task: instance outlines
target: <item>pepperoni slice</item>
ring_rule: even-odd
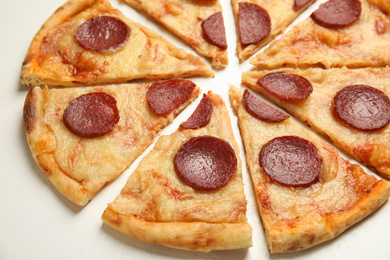
[[[164,81],[158,81],[152,84],[147,93],[147,98],[149,105],[154,112],[158,115],[162,116],[167,114],[171,112],[185,102],[189,97],[193,91],[196,86],[192,81],[185,79],[171,79]]]
[[[247,2],[239,2],[238,21],[238,29],[239,37],[241,44],[245,46],[257,43],[264,39],[270,33],[271,27],[271,20],[269,15],[267,11],[258,5]]]
[[[256,97],[247,90],[244,91],[243,100],[243,104],[248,113],[254,117],[260,120],[267,122],[281,122],[290,117],[288,115],[269,105],[265,102]]]
[[[313,88],[310,82],[305,78],[299,75],[287,73],[288,72],[273,72],[275,73],[270,73],[264,76],[258,80],[257,84],[263,88],[268,92],[273,95],[281,99],[288,100],[304,100],[308,98],[312,92]]]
[[[90,19],[83,23],[77,30],[75,34],[76,39],[80,45],[86,49],[94,51],[108,51],[117,49],[127,41],[130,35],[130,28],[121,20],[117,18],[110,16],[98,16]]]
[[[219,12],[212,15],[202,22],[202,27],[205,37],[207,41],[221,49],[226,50],[228,46],[227,45],[225,29],[224,24],[223,17],[221,12]]]
[[[310,2],[314,1],[312,0],[294,0],[294,10],[297,11],[298,11],[305,6]]]
[[[100,137],[111,131],[119,121],[119,112],[116,103],[116,99],[112,96],[103,92],[94,92],[92,93],[84,94],[71,101],[64,111],[63,120],[66,127],[72,132],[78,136],[86,138]]]
[[[174,159],[174,165],[177,176],[185,183],[194,189],[211,191],[222,187],[228,183],[237,169],[237,159],[233,149],[228,142],[218,138],[209,136],[199,136],[191,139],[183,144],[181,148],[177,152]]]
[[[202,99],[192,115],[187,119],[188,120],[184,122],[179,126],[188,129],[197,129],[206,126],[210,121],[213,110],[213,106],[211,101],[209,97],[205,94],[204,94]]]
[[[334,112],[339,119],[348,125],[356,129],[364,131],[377,130],[381,129],[389,123],[390,119],[390,98],[380,90],[364,85],[353,85],[346,87],[337,93],[333,100]]]
[[[334,28],[334,29],[346,27],[354,22],[359,19],[361,12],[361,4],[359,0],[331,0],[321,5],[316,11],[312,13],[311,17],[316,23],[324,27],[329,28]]]
[[[302,138],[295,136],[284,136],[282,137],[278,137],[271,140],[262,147],[259,157],[260,165],[268,176],[275,181],[283,185],[290,186],[305,186],[313,183],[318,180],[319,175],[322,169],[322,160],[319,156],[316,147],[310,142]]]

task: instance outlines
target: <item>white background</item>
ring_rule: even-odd
[[[257,209],[249,176],[243,163],[244,186],[248,202],[248,220],[253,229],[253,247],[246,250],[221,251],[206,253],[190,252],[168,248],[148,243],[126,236],[103,224],[100,218],[108,202],[113,201],[124,185],[128,177],[138,164],[139,159],[113,183],[105,188],[84,208],[75,206],[56,191],[33,160],[25,138],[22,115],[23,103],[28,90],[19,81],[20,69],[31,40],[44,22],[57,8],[63,4],[65,0],[38,0],[34,1],[22,0],[1,0],[0,17],[0,84],[1,88],[0,99],[1,110],[0,149],[0,259],[162,259],[327,259],[390,259],[390,224],[390,206],[388,202],[376,212],[352,227],[338,237],[313,248],[296,253],[278,254],[269,254]],[[227,37],[230,64],[226,69],[216,72],[215,78],[194,78],[193,81],[201,87],[205,93],[210,90],[221,95],[228,106],[236,138],[241,148],[241,157],[245,158],[236,119],[231,110],[228,95],[228,84],[240,86],[242,72],[250,70],[252,66],[247,62],[239,64],[235,55],[236,35],[231,5],[229,0],[222,0]],[[186,44],[152,21],[142,16],[117,0],[111,0],[112,5],[118,8],[129,18],[158,32],[178,46],[195,54]],[[199,102],[200,97],[160,134],[165,135],[175,131],[180,123],[187,119]],[[306,11],[299,20],[308,16],[323,0],[318,2]]]

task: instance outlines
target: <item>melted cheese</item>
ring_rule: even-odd
[[[121,193],[108,207],[120,214],[132,215],[147,221],[158,222],[170,222],[174,221],[185,222],[232,223],[246,222],[246,201],[243,189],[243,183],[239,156],[237,171],[227,185],[215,191],[201,191],[193,189],[182,182],[176,175],[173,161],[176,153],[184,142],[193,137],[207,135],[214,136],[228,141],[238,155],[239,150],[233,136],[229,118],[227,114],[226,108],[221,99],[216,99],[211,97],[214,107],[210,123],[206,126],[197,130],[181,129],[168,136],[161,136],[156,143],[152,151],[144,157],[135,171],[129,178]]]

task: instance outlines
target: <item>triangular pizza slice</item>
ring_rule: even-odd
[[[262,94],[276,104],[285,109],[296,118],[302,122],[311,126],[313,130],[331,139],[334,145],[358,161],[384,175],[390,178],[390,98],[390,91],[388,87],[390,83],[390,68],[355,69],[335,68],[327,70],[315,68],[305,70],[289,69],[288,68],[275,71],[254,71],[243,73],[242,78],[243,84]]]
[[[361,167],[342,158],[333,147],[320,139],[317,135],[301,126],[286,114],[269,105],[248,91],[231,86],[230,91],[231,103],[238,117],[238,122],[246,153],[247,166],[251,176],[262,221],[270,253],[279,253],[296,251],[306,249],[333,238],[374,211],[386,201],[390,194],[390,183],[385,180],[379,180],[372,175],[365,173]]]
[[[347,66],[351,68],[366,67],[380,67],[390,64],[390,57],[388,54],[390,51],[390,17],[383,12],[378,6],[369,3],[365,0],[331,0],[324,3],[305,20],[296,25],[279,39],[272,43],[262,52],[258,54],[250,60],[250,63],[262,69],[272,69],[282,67],[297,67],[302,68],[318,66],[327,68]],[[380,1],[369,1],[379,5]],[[385,8],[384,4],[380,7]]]
[[[23,112],[26,135],[30,149],[35,160],[39,166],[58,191],[75,204],[83,206],[87,204],[106,184],[111,182],[116,178],[152,143],[158,132],[172,121],[174,117],[195,99],[200,92],[200,88],[190,81],[185,79],[173,79],[165,81],[158,81],[154,83],[115,85],[80,89],[76,88],[54,89],[35,87],[30,89],[26,98]]]
[[[284,32],[288,25],[289,25],[308,7],[316,1],[314,0],[281,0],[277,1],[259,0],[232,0],[232,5],[236,23],[237,37],[237,43],[236,52],[240,62],[243,62],[279,35]]]
[[[246,207],[247,203],[243,188],[243,181],[239,149],[234,137],[228,112],[225,104],[219,95],[208,92],[203,97],[195,111],[187,121],[181,124],[177,131],[169,135],[159,137],[152,151],[143,158],[136,169],[130,176],[125,186],[113,202],[109,204],[102,216],[103,222],[127,235],[146,241],[174,248],[197,251],[204,251],[246,248],[252,246],[251,228],[246,219]]]
[[[179,77],[192,77],[197,76],[210,77],[215,76],[210,67],[197,57],[175,46],[151,30],[127,18],[118,10],[113,8],[107,0],[70,0],[62,6],[45,22],[32,41],[23,64],[21,74],[22,85],[31,86],[46,84],[50,85],[63,86],[97,85],[127,82],[134,79],[147,79],[152,80]]]
[[[163,25],[173,33],[182,39],[200,54],[210,59],[214,68],[221,69],[228,65],[227,43],[222,7],[219,0],[208,1],[198,0],[144,0],[122,0],[126,3],[137,10],[148,15]]]

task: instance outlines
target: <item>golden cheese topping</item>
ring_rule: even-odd
[[[333,100],[337,93],[348,86],[359,84],[367,85],[377,89],[390,97],[390,93],[386,86],[390,85],[390,70],[387,68],[379,69],[358,69],[350,70],[346,68],[325,70],[316,68],[306,70],[284,69],[279,71],[294,73],[304,77],[312,83],[313,87],[313,91],[306,101],[298,102],[286,102],[268,94],[256,83],[258,79],[272,71],[257,71],[244,73],[242,79],[244,84],[257,91],[262,93],[273,102],[290,112],[293,116],[303,122],[307,123],[317,132],[330,138],[336,146],[360,162],[366,165],[373,166],[381,173],[386,175],[390,175],[390,164],[387,159],[390,154],[390,145],[388,141],[390,137],[390,129],[388,125],[379,131],[361,131],[347,125],[342,121],[332,112]]]
[[[134,8],[141,10],[161,23],[174,33],[184,40],[196,50],[200,54],[211,59],[213,67],[220,68],[227,66],[228,62],[228,55],[226,49],[214,45],[207,40],[204,36],[204,32],[202,26],[203,22],[216,13],[222,13],[222,8],[219,1],[202,1],[172,0],[125,0],[125,2]]]
[[[354,211],[361,209],[360,205],[372,194],[381,197],[382,204],[388,197],[389,189],[385,180],[378,181],[376,177],[366,174],[360,166],[352,164],[338,155],[337,151],[319,138],[313,132],[306,130],[290,118],[278,123],[272,124],[259,120],[247,113],[241,101],[243,91],[236,88],[231,88],[230,97],[235,111],[239,119],[239,125],[245,148],[248,167],[257,196],[257,200],[267,238],[269,248],[271,252],[284,252],[300,250],[314,245],[334,237],[367,214]],[[284,137],[285,136],[295,136],[308,141],[314,145],[323,164],[318,177],[318,181],[303,187],[293,187],[280,184],[269,177],[259,163],[259,155],[264,146],[274,138]],[[377,189],[382,185],[387,186],[385,194],[377,195]],[[371,205],[366,207],[367,210],[374,210],[377,206]]]
[[[268,36],[262,40],[259,44],[254,44],[247,46],[244,45],[242,46],[239,39],[237,39],[237,54],[241,62],[247,59],[264,46],[271,41],[278,35],[284,32],[288,25],[302,12],[314,1],[307,1],[297,9],[294,8],[294,0],[285,0],[271,1],[257,0],[253,1],[243,0],[232,0],[232,5],[233,9],[236,19],[236,24],[238,25],[239,4],[249,2],[257,5],[262,8],[266,10],[269,15],[270,19],[271,26],[271,30]]]
[[[27,136],[32,153],[43,170],[52,172],[48,176],[56,187],[66,196],[74,196],[67,191],[73,185],[67,184],[77,182],[81,187],[81,201],[74,199],[75,204],[84,205],[107,183],[113,180],[120,174],[150,145],[159,131],[173,120],[176,115],[181,111],[199,94],[200,90],[197,86],[185,102],[168,114],[159,116],[152,112],[148,104],[146,95],[151,83],[146,84],[122,85],[113,85],[105,87],[93,87],[85,89],[46,89],[34,88],[26,105],[25,117]],[[81,137],[70,131],[63,121],[63,114],[69,104],[78,97],[91,93],[104,93],[115,99],[117,108],[119,112],[119,120],[111,130],[100,137],[88,138]],[[44,166],[41,157],[51,157],[51,166]],[[65,176],[62,180],[58,180],[58,176]],[[86,202],[83,196],[88,196]]]
[[[97,85],[124,82],[134,79],[146,78],[151,79],[162,79],[170,76],[181,77],[198,75],[199,76],[213,76],[211,69],[197,57],[176,47],[154,32],[126,18],[120,11],[115,9],[106,0],[94,0],[88,8],[83,9],[84,2],[68,2],[49,19],[35,37],[31,45],[22,69],[21,82],[27,86],[33,86],[43,84],[71,86],[78,85]],[[88,34],[95,33],[99,35],[98,29],[102,27],[94,24],[107,19],[112,28],[110,35],[118,34],[117,30],[126,32],[125,38],[121,33],[109,39],[114,46],[108,47],[104,45],[108,42],[103,41],[100,46],[94,46],[98,37],[91,44],[90,34],[85,39],[86,30],[89,30]],[[102,33],[107,33],[104,29]]]
[[[175,172],[174,159],[177,152],[185,142],[193,138],[204,136],[208,136],[224,140],[233,148],[236,154],[239,150],[233,136],[226,108],[221,98],[208,94],[214,106],[210,122],[204,127],[195,130],[182,128],[168,136],[161,136],[157,141],[152,151],[142,160],[137,168],[129,178],[127,183],[119,196],[108,207],[120,214],[130,214],[147,221],[160,222],[169,222],[173,221],[184,222],[191,222],[202,221],[210,223],[235,223],[246,222],[246,202],[242,182],[242,176],[239,157],[237,155],[237,168],[230,180],[226,185],[216,190],[208,191],[198,190],[189,186],[178,177]]]
[[[293,67],[323,66],[325,68],[346,66],[351,67],[364,67],[371,66],[378,67],[390,64],[390,60],[387,54],[390,51],[388,42],[390,41],[390,19],[375,6],[369,4],[365,1],[361,1],[361,13],[358,19],[352,24],[344,28],[336,29],[330,29],[320,26],[310,17],[295,26],[278,40],[273,43],[261,53],[250,60],[251,64],[264,69],[278,68],[282,66]]]

